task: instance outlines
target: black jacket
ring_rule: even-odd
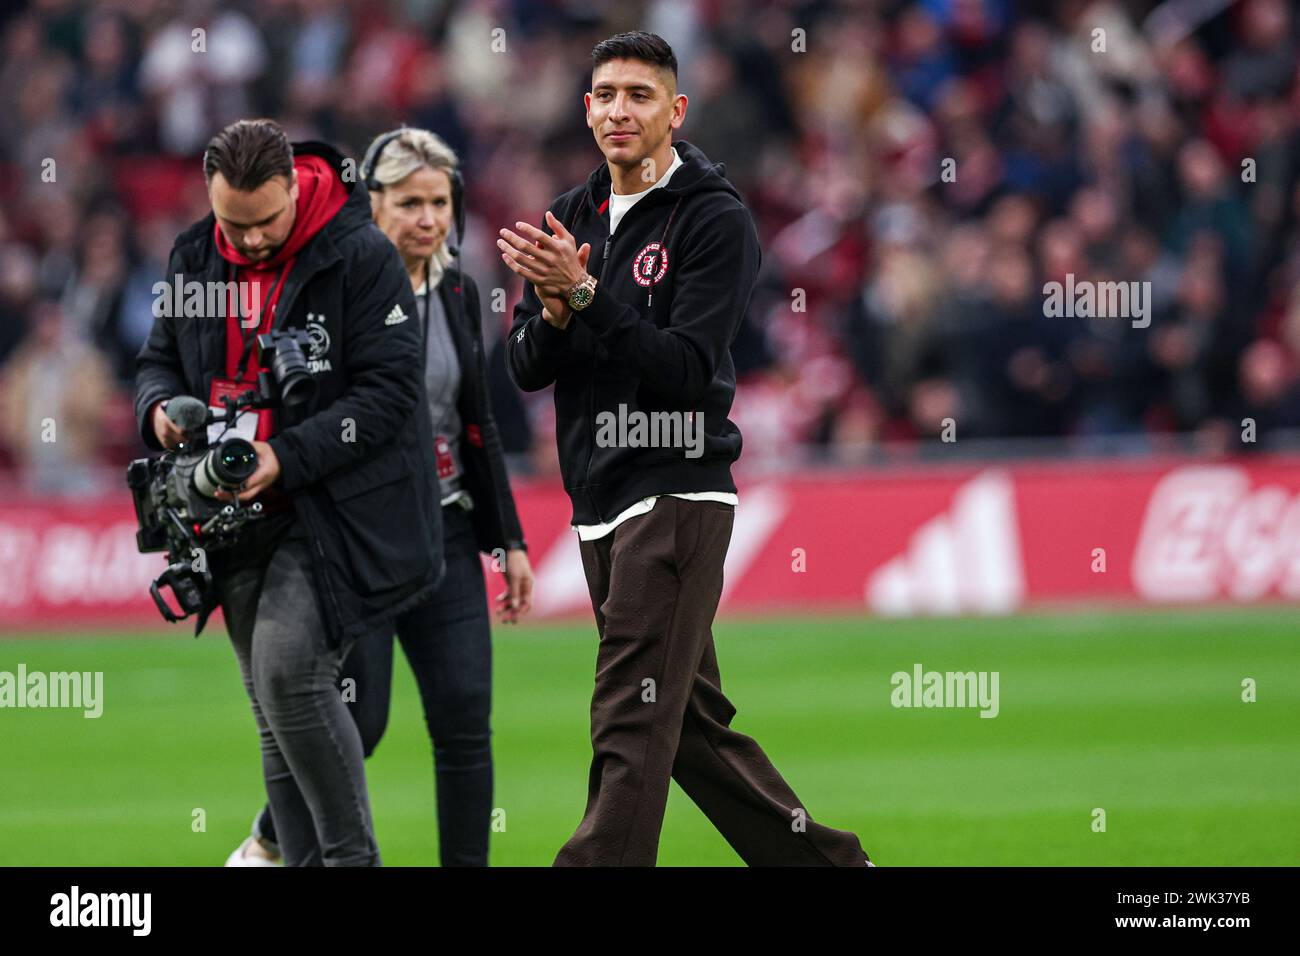
[[[462,442],[463,486],[471,495],[475,506],[470,514],[479,548],[485,552],[526,547],[510,486],[497,424],[490,404],[482,332],[479,292],[475,281],[454,268],[448,268],[436,288],[448,321],[462,375],[457,405],[463,428]]]
[[[643,497],[676,492],[736,491],[730,468],[741,452],[741,434],[728,417],[735,391],[735,371],[729,351],[746,311],[762,259],[753,219],[722,169],[688,142],[673,143],[683,163],[665,186],[653,190],[625,214],[614,237],[609,236],[610,173],[603,163],[584,184],[557,198],[550,210],[575,237],[577,244],[592,243],[589,271],[599,280],[593,303],[576,314],[566,330],[558,330],[541,318],[541,305],[530,283],[516,308],[506,354],[511,374],[518,387],[531,392],[555,383],[556,430],[562,474],[576,524],[602,523]],[[691,412],[703,417],[703,456],[689,459],[679,447],[601,447],[596,442],[597,416],[604,412],[617,415],[621,404],[630,412]]]
[[[270,440],[283,470],[277,485],[292,496],[295,513],[312,543],[313,571],[322,613],[333,640],[362,634],[379,622],[429,597],[444,573],[441,515],[428,404],[424,387],[420,324],[411,285],[398,252],[373,222],[367,189],[343,176],[343,157],[329,145],[303,142],[293,150],[325,157],[351,193],[340,211],[302,248],[285,282],[275,312],[275,329],[305,328],[309,316],[316,326],[313,369],[318,387],[316,398],[299,408],[275,412],[276,433]],[[219,317],[158,317],[137,360],[135,408],[141,436],[150,448],[160,448],[147,415],[154,402],[184,393],[208,400],[212,379],[225,370],[227,323]],[[178,236],[170,256],[166,280],[226,281],[225,264],[214,243],[214,217],[210,214]]]

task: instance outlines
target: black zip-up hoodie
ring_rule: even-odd
[[[536,391],[554,383],[557,441],[564,484],[573,506],[573,524],[601,524],[643,497],[683,492],[736,492],[730,466],[740,455],[743,438],[728,416],[735,395],[735,372],[729,350],[746,311],[762,258],[753,219],[723,169],[683,140],[673,144],[682,162],[666,185],[653,189],[624,215],[614,236],[609,234],[610,173],[603,163],[584,184],[560,196],[549,208],[581,244],[593,246],[587,270],[599,280],[593,302],[560,331],[541,318],[542,306],[530,282],[515,310],[506,349],[511,378],[525,391]],[[598,415],[619,417],[621,404],[627,413],[680,412],[702,418],[703,452],[690,458],[683,447],[606,447],[597,441]]]

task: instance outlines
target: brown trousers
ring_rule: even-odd
[[[582,821],[556,858],[556,866],[654,866],[670,780],[674,778],[748,865],[866,865],[867,857],[856,835],[816,823],[755,741],[729,728],[736,709],[723,695],[711,627],[722,591],[723,567],[735,517],[733,505],[663,496],[649,513],[629,519],[605,537],[579,544],[600,637],[591,713],[592,761],[587,805]]]

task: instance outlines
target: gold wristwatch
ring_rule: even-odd
[[[581,311],[592,303],[597,282],[594,276],[587,274],[584,279],[569,290],[567,296],[568,304],[573,311]]]

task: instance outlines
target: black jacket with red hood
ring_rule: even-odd
[[[363,183],[346,181],[343,155],[323,143],[294,143],[295,156],[324,158],[348,194],[342,206],[297,251],[273,310],[275,329],[306,329],[312,338],[311,368],[317,384],[316,397],[298,408],[274,411],[272,445],[283,471],[276,486],[292,498],[294,510],[310,540],[317,595],[332,638],[354,637],[431,595],[443,573],[441,512],[432,433],[424,384],[420,324],[410,283],[398,252],[373,222],[368,193]],[[155,402],[182,394],[208,399],[214,377],[227,374],[228,323],[218,316],[158,316],[137,361],[135,407],[141,436],[149,448],[159,449],[148,415]],[[228,282],[230,266],[217,247],[215,217],[211,214],[179,235],[170,257],[166,281]],[[317,189],[322,201],[337,190]]]

